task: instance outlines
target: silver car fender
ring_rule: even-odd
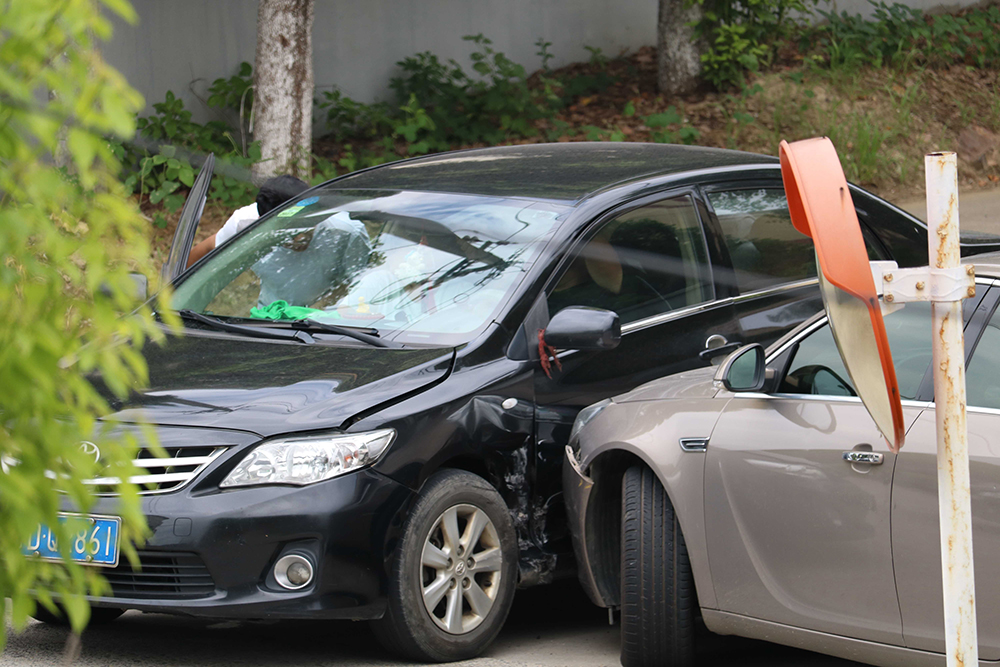
[[[627,468],[641,461],[652,469],[666,489],[684,534],[699,602],[702,607],[713,608],[716,602],[707,553],[704,519],[704,483],[705,451],[713,429],[728,400],[728,396],[717,400],[698,398],[613,402],[587,424],[580,434],[577,446],[568,446],[563,471],[564,493],[581,583],[594,603],[604,607],[619,606],[621,478]]]

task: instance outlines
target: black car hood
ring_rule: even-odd
[[[253,432],[264,437],[283,433],[342,427],[354,416],[387,405],[424,390],[446,378],[452,367],[455,353],[453,348],[399,349],[318,344],[307,345],[190,331],[184,336],[169,335],[163,345],[147,344],[143,351],[149,370],[149,388],[132,394],[126,401],[112,402],[116,412],[109,418],[124,422],[146,421],[153,424],[234,429]]]

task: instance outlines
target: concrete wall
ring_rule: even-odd
[[[494,47],[532,71],[541,66],[534,43],[540,36],[552,43],[553,67],[590,58],[584,46],[600,47],[609,56],[655,43],[658,0],[317,0],[313,38],[316,94],[335,86],[354,99],[365,101],[388,98],[388,83],[396,71],[395,62],[426,49],[444,59],[455,58],[470,72],[469,54],[473,48],[461,36],[482,32],[494,42]],[[253,0],[132,0],[140,19],[138,25],[117,24],[113,40],[102,47],[104,55],[145,97],[148,105],[162,100],[169,89],[182,98],[199,122],[211,118],[210,111],[199,99],[213,79],[232,75],[241,61],[254,62],[257,2]],[[867,0],[835,0],[828,6],[840,11],[869,13]],[[910,0],[909,5],[926,9],[941,5],[940,0]]]
[[[590,58],[584,46],[600,47],[609,56],[655,42],[656,0],[617,0],[613,2],[579,0],[317,0],[313,37],[316,93],[337,86],[348,96],[365,102],[389,97],[388,83],[396,71],[395,62],[421,51],[432,51],[442,59],[455,58],[471,73],[471,44],[462,40],[462,36],[481,32],[494,41],[494,47],[532,71],[542,66],[534,43],[540,36],[553,43],[549,50],[557,56],[549,64],[556,66]],[[248,0],[132,0],[141,21],[135,26],[117,23],[113,39],[102,48],[103,54],[145,97],[148,105],[163,99],[167,90],[173,90],[200,121],[208,118],[208,111],[191,90],[202,96],[212,79],[233,74],[241,61],[253,62],[256,39],[256,2]]]

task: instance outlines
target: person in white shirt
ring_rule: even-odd
[[[306,182],[289,175],[281,175],[265,181],[259,191],[255,203],[238,209],[229,217],[223,227],[216,233],[195,246],[190,252],[187,265],[189,267],[213,250],[223,244],[262,216],[310,187]]]

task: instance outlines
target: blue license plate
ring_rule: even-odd
[[[119,537],[121,520],[119,517],[105,516],[60,514],[60,521],[65,522],[68,518],[73,517],[84,522],[84,527],[72,536],[73,541],[70,547],[70,558],[87,565],[110,567],[117,567],[119,554]],[[55,534],[48,527],[41,525],[22,548],[23,554],[49,560],[62,560]]]

